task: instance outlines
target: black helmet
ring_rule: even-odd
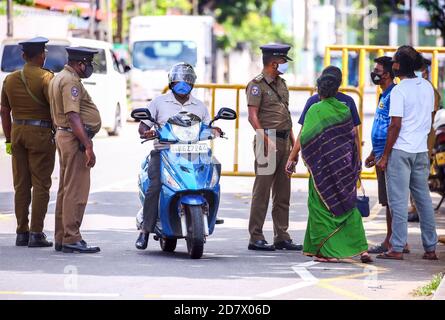
[[[183,81],[187,83],[192,86],[195,84],[196,79],[196,75],[193,68],[190,64],[183,62],[174,65],[169,72],[168,76],[169,84],[170,85],[175,82]]]

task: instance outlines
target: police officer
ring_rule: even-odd
[[[99,247],[88,246],[83,239],[79,230],[83,217],[88,199],[90,184],[90,170],[95,164],[96,160],[93,148],[92,137],[101,129],[101,120],[99,111],[80,80],[90,77],[93,72],[93,57],[99,51],[80,47],[67,47],[68,63],[60,73],[56,75],[50,85],[49,92],[52,118],[57,129],[56,136],[56,143],[60,161],[60,180],[56,206],[55,243],[55,251],[87,253],[93,253],[101,251]]]
[[[55,146],[53,140],[52,126],[48,95],[48,87],[53,75],[49,70],[43,69],[46,55],[45,45],[49,40],[40,36],[20,43],[23,53],[22,57],[26,62],[23,68],[8,75],[4,81],[1,96],[1,114],[3,130],[6,137],[6,152],[12,155],[13,180],[15,192],[15,211],[17,222],[16,246],[41,247],[51,247],[53,242],[47,241],[46,236],[43,232],[44,222],[49,200],[49,190],[51,186],[51,175],[54,169],[55,155]],[[32,187],[31,224],[29,227],[29,206],[31,202],[31,189]]]
[[[262,73],[250,81],[246,89],[249,117],[249,121],[256,132],[254,143],[255,155],[255,170],[256,176],[254,184],[249,224],[250,241],[248,246],[248,250],[259,250],[272,251],[276,249],[295,250],[302,250],[302,246],[293,243],[287,231],[289,222],[290,179],[285,173],[285,167],[287,159],[294,141],[294,136],[292,130],[292,121],[288,106],[289,102],[289,92],[285,80],[279,76],[286,72],[290,58],[286,56],[291,46],[279,44],[261,45],[264,67]],[[274,236],[274,245],[268,244],[262,231],[268,207],[271,188],[273,201],[272,212]]]

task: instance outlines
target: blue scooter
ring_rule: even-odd
[[[137,120],[148,120],[155,124],[156,137],[142,141],[142,143],[157,138],[161,144],[166,144],[167,148],[160,151],[161,163],[161,180],[162,186],[159,200],[158,219],[155,229],[155,240],[159,240],[162,251],[172,252],[176,249],[177,239],[185,238],[189,255],[193,259],[198,259],[202,256],[206,237],[212,234],[216,223],[220,197],[220,166],[212,155],[212,151],[206,143],[200,143],[214,138],[212,127],[213,122],[220,119],[229,120],[234,120],[237,116],[236,112],[229,108],[221,108],[215,118],[207,125],[201,122],[199,117],[191,113],[181,112],[170,118],[166,124],[162,127],[154,120],[147,108],[140,108],[132,111],[131,116]],[[143,161],[139,179],[139,197],[143,208],[146,193],[150,182],[147,172],[149,161],[149,156]],[[142,208],[138,215],[141,224]],[[224,132],[219,135],[224,138]]]

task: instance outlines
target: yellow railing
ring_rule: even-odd
[[[209,89],[211,94],[210,113],[212,118],[216,115],[215,102],[216,90],[236,90],[236,97],[235,110],[238,115],[240,114],[240,91],[245,89],[247,85],[241,84],[195,84],[193,88],[200,89]],[[238,167],[239,159],[239,117],[237,117],[235,124],[234,160],[232,171],[222,171],[222,175],[227,176],[238,176],[251,177],[255,176],[255,172],[239,171]],[[341,87],[340,91],[347,93],[357,94],[358,98],[358,106],[360,118],[363,118],[363,96],[357,88],[349,87]],[[290,92],[307,92],[311,95],[313,95],[316,89],[315,87],[305,86],[288,86]],[[307,173],[297,173],[292,176],[296,178],[306,178],[310,175]],[[374,173],[362,173],[362,178],[367,179],[374,178]],[[359,131],[360,140],[361,142],[362,133],[362,129],[361,125]],[[168,90],[167,86],[163,91],[165,94]],[[213,140],[212,142],[212,149],[213,147]],[[361,145],[360,147],[360,153],[361,151]]]

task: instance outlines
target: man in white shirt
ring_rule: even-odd
[[[209,124],[211,120],[208,110],[204,103],[194,97],[190,94],[196,79],[196,75],[191,65],[186,63],[178,63],[172,67],[169,73],[169,85],[171,92],[164,94],[153,99],[147,108],[150,112],[152,117],[162,126],[173,116],[182,111],[193,113],[200,118],[203,123]],[[146,249],[148,242],[149,233],[154,231],[158,214],[158,209],[159,197],[162,185],[160,178],[160,150],[167,148],[167,146],[162,144],[156,139],[154,142],[154,150],[152,150],[148,171],[148,176],[150,180],[150,184],[145,197],[143,212],[143,220],[142,229],[135,244],[136,248],[142,250]],[[141,137],[146,139],[154,137],[157,131],[150,129],[154,124],[149,121],[145,120],[140,122],[139,129],[139,133]],[[221,133],[221,129],[214,127],[216,135]]]
[[[393,70],[395,75],[401,79],[400,84],[392,90],[390,98],[390,112],[391,122],[388,129],[388,134],[383,156],[377,164],[378,168],[386,171],[388,198],[392,215],[392,235],[390,240],[392,249],[386,253],[377,256],[377,258],[403,260],[403,250],[407,240],[407,223],[408,199],[410,190],[414,199],[420,218],[420,223],[423,245],[425,252],[422,259],[437,260],[436,251],[437,238],[433,208],[428,185],[429,165],[427,138],[431,128],[432,120],[432,114],[434,110],[434,90],[432,86],[427,80],[416,77],[414,71],[422,67],[423,59],[422,55],[410,46],[403,46],[398,49],[393,58]]]

